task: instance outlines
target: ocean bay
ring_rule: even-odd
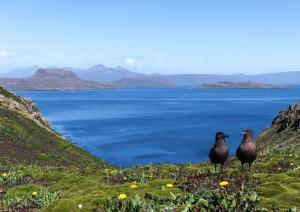
[[[100,157],[118,167],[125,167],[150,163],[176,163],[199,162],[208,159],[208,152],[214,141],[215,131],[225,131],[230,137],[228,141],[232,155],[242,138],[240,134],[243,129],[250,128],[254,131],[255,136],[261,133],[264,128],[271,124],[271,120],[281,109],[300,101],[299,93],[300,87],[291,87],[284,89],[190,89],[186,88],[162,89],[126,89],[104,90],[74,91],[30,91],[16,92],[20,95],[33,99],[44,115],[51,123],[54,129],[73,142],[95,155]]]

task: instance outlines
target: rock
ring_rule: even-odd
[[[36,106],[34,102],[30,99],[26,99],[21,97],[21,98],[24,102],[26,106],[26,108],[29,114],[31,114],[33,118],[39,121],[42,125],[46,126],[46,127],[51,129],[51,126],[48,120],[42,116],[41,112],[39,110]]]
[[[273,119],[272,124],[273,125],[277,125],[278,127],[278,131],[280,132],[288,128],[292,128],[294,130],[300,129],[300,103],[290,106],[286,109],[281,111],[278,116]]]
[[[5,98],[5,96],[1,94],[0,95],[0,103],[3,103]]]

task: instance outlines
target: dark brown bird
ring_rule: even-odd
[[[225,139],[229,137],[222,132],[217,132],[216,134],[215,143],[212,149],[210,150],[209,155],[210,160],[215,166],[215,170],[216,172],[217,164],[221,164],[221,170],[223,170],[223,166],[228,157],[229,152],[226,143]]]
[[[255,161],[257,154],[256,145],[253,138],[253,134],[252,130],[248,129],[247,129],[243,131],[243,139],[240,145],[236,151],[236,157],[240,160],[242,165],[242,170],[244,167],[243,168],[244,163],[248,163],[249,167],[249,171],[250,170],[252,161]]]

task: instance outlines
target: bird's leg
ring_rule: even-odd
[[[223,164],[221,164],[220,167],[220,173],[224,172],[223,171]]]
[[[251,168],[251,163],[248,163],[249,168],[249,172]]]
[[[216,172],[217,166],[218,165],[214,164],[215,168],[215,174]]]
[[[244,171],[243,163],[241,163],[242,167],[242,171]]]

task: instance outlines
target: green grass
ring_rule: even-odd
[[[177,194],[184,195],[184,191],[178,187],[181,182],[185,182],[186,177],[195,175],[198,173],[209,173],[202,181],[216,179],[217,184],[222,178],[215,173],[206,171],[208,170],[212,171],[214,167],[201,164],[190,164],[183,167],[168,164],[162,165],[151,165],[139,167],[135,167],[125,170],[118,170],[113,174],[107,171],[95,169],[85,174],[82,169],[67,168],[63,171],[57,168],[50,167],[46,168],[38,166],[32,166],[9,164],[11,165],[1,166],[1,170],[6,170],[6,172],[13,170],[17,170],[25,176],[29,176],[34,179],[39,179],[36,184],[13,185],[7,189],[6,198],[10,198],[14,196],[22,196],[32,193],[33,191],[54,193],[57,192],[61,194],[60,199],[56,200],[41,208],[41,211],[71,211],[76,209],[77,205],[82,204],[86,211],[91,211],[99,205],[99,208],[103,206],[107,199],[113,198],[123,193],[132,198],[136,195],[143,196],[149,194],[162,199],[170,197],[170,192]],[[297,168],[292,168],[285,172],[279,173],[273,173],[273,162],[265,160],[267,158],[261,158],[256,163],[251,172],[242,173],[237,162],[233,161],[231,168],[227,172],[229,176],[231,175],[235,177],[242,176],[247,176],[252,179],[252,183],[261,198],[259,205],[260,208],[279,208],[282,210],[294,207],[300,208],[300,176],[300,170]],[[138,176],[135,183],[127,178],[124,182],[116,184],[111,184],[107,179],[113,176],[124,179],[124,176],[129,176],[129,173]],[[148,176],[152,175],[156,177],[143,180],[139,174],[141,170]],[[165,188],[166,183],[173,183],[176,188],[169,189]],[[181,176],[178,175],[178,169],[183,169],[185,173]],[[131,184],[135,184],[139,187],[135,189],[129,188]],[[275,162],[285,159],[285,157],[277,157]],[[293,161],[298,158],[291,157]]]

